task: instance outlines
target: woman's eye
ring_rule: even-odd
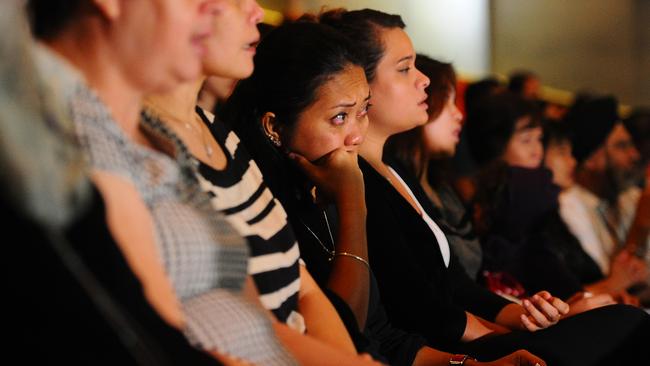
[[[410,71],[411,67],[407,67],[405,68],[398,70],[400,73],[408,73]]]
[[[519,140],[520,142],[525,144],[531,142],[531,138],[528,134],[524,133],[519,136]]]
[[[345,120],[347,117],[347,113],[345,112],[341,112],[336,115],[331,119],[332,121],[335,125],[339,125],[345,122]]]

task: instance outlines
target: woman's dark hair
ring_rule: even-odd
[[[571,143],[570,131],[568,127],[564,122],[546,119],[542,122],[543,132],[543,144],[545,149],[551,144],[560,144],[566,142]]]
[[[399,15],[393,15],[370,9],[350,11],[343,9],[333,9],[320,14],[319,20],[322,24],[326,24],[341,32],[351,39],[362,63],[367,79],[369,83],[373,81],[378,63],[384,55],[385,49],[380,34],[380,30],[385,29],[405,28],[405,24]]]
[[[429,116],[428,120],[431,121],[439,116],[442,111],[447,100],[456,87],[456,75],[451,64],[438,61],[424,55],[418,54],[415,62],[416,68],[430,79],[430,83],[425,90],[428,96],[427,102],[429,106],[428,111]],[[430,161],[430,155],[426,152],[423,139],[423,126],[419,126],[411,130],[394,135],[389,138],[385,146],[384,151],[385,156],[397,159],[408,171],[419,179],[424,172],[424,166]]]
[[[428,108],[429,120],[437,118],[443,110],[448,98],[456,88],[456,75],[451,63],[447,63],[436,60],[424,55],[418,54],[415,61],[416,68],[424,74],[430,79],[430,83],[425,90],[428,96]]]
[[[33,35],[37,38],[47,40],[56,37],[70,21],[81,14],[84,9],[90,8],[90,2],[87,0],[29,0],[27,3],[27,10]]]
[[[281,171],[286,164],[286,155],[270,143],[262,127],[261,119],[267,111],[275,114],[275,125],[278,129],[283,141],[288,141],[302,112],[315,101],[322,86],[333,77],[352,66],[361,66],[348,40],[345,36],[328,26],[308,21],[299,21],[292,23],[287,23],[271,31],[260,43],[254,58],[255,68],[251,77],[240,82],[223,108],[222,116],[244,142],[247,148],[269,181],[283,181],[279,184],[290,183],[288,173]]]
[[[522,70],[514,72],[510,75],[508,86],[508,90],[513,93],[518,94],[522,94],[525,86],[526,82],[531,79],[536,79],[537,77],[533,72]]]
[[[516,124],[524,118],[528,118],[526,125],[520,127],[524,129],[537,127],[541,126],[541,119],[534,102],[525,100],[517,95],[508,92],[501,94],[487,96],[478,103],[472,114],[468,116],[465,124],[470,150],[480,169],[476,177],[476,182],[477,191],[474,199],[475,219],[475,227],[479,233],[486,233],[490,231],[496,219],[503,211],[504,199],[504,193],[507,188],[509,169],[502,157],[509,141],[515,132]]]
[[[495,77],[489,77],[469,84],[465,90],[464,94],[465,108],[467,115],[471,114],[475,106],[480,103],[481,100],[486,97],[498,93],[502,88],[502,84]]]
[[[500,160],[510,139],[515,132],[516,123],[527,116],[529,119],[524,129],[537,127],[541,125],[541,118],[534,103],[510,93],[504,93],[485,97],[475,106],[472,113],[468,114],[464,128],[466,129],[470,150],[475,161],[480,165],[486,165],[495,160]]]
[[[314,22],[299,21],[285,24],[273,30],[265,37],[257,48],[257,52],[254,58],[255,67],[252,75],[238,84],[224,109],[224,117],[236,127],[249,124],[245,129],[254,128],[261,131],[260,119],[267,112],[272,112],[275,116],[276,123],[282,137],[290,136],[301,113],[314,102],[322,84],[351,65],[360,65],[351,49],[348,39],[331,28]]]

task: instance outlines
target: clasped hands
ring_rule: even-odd
[[[522,301],[521,305],[524,311],[520,316],[521,323],[525,329],[532,332],[547,328],[557,323],[563,317],[570,313],[570,305],[558,298],[553,296],[547,291],[540,291],[529,298]]]

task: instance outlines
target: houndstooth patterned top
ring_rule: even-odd
[[[242,298],[240,294],[247,272],[248,250],[244,241],[220,214],[216,214],[209,204],[209,197],[200,190],[195,177],[191,159],[186,147],[173,133],[151,116],[143,114],[141,127],[154,144],[170,155],[133,143],[114,120],[109,111],[94,92],[81,83],[70,103],[76,131],[92,169],[107,171],[122,177],[134,185],[151,213],[155,228],[156,242],[166,271],[181,301],[186,318],[186,335],[193,344],[203,349],[214,350],[255,363],[273,365],[294,365],[294,361],[277,341],[269,320],[260,307]]]

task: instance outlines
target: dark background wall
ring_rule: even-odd
[[[491,67],[493,71],[506,74],[515,68],[522,67],[537,71],[545,83],[564,89],[614,93],[627,103],[635,105],[650,105],[650,0],[576,0],[572,1],[556,0],[493,0],[491,4]]]

